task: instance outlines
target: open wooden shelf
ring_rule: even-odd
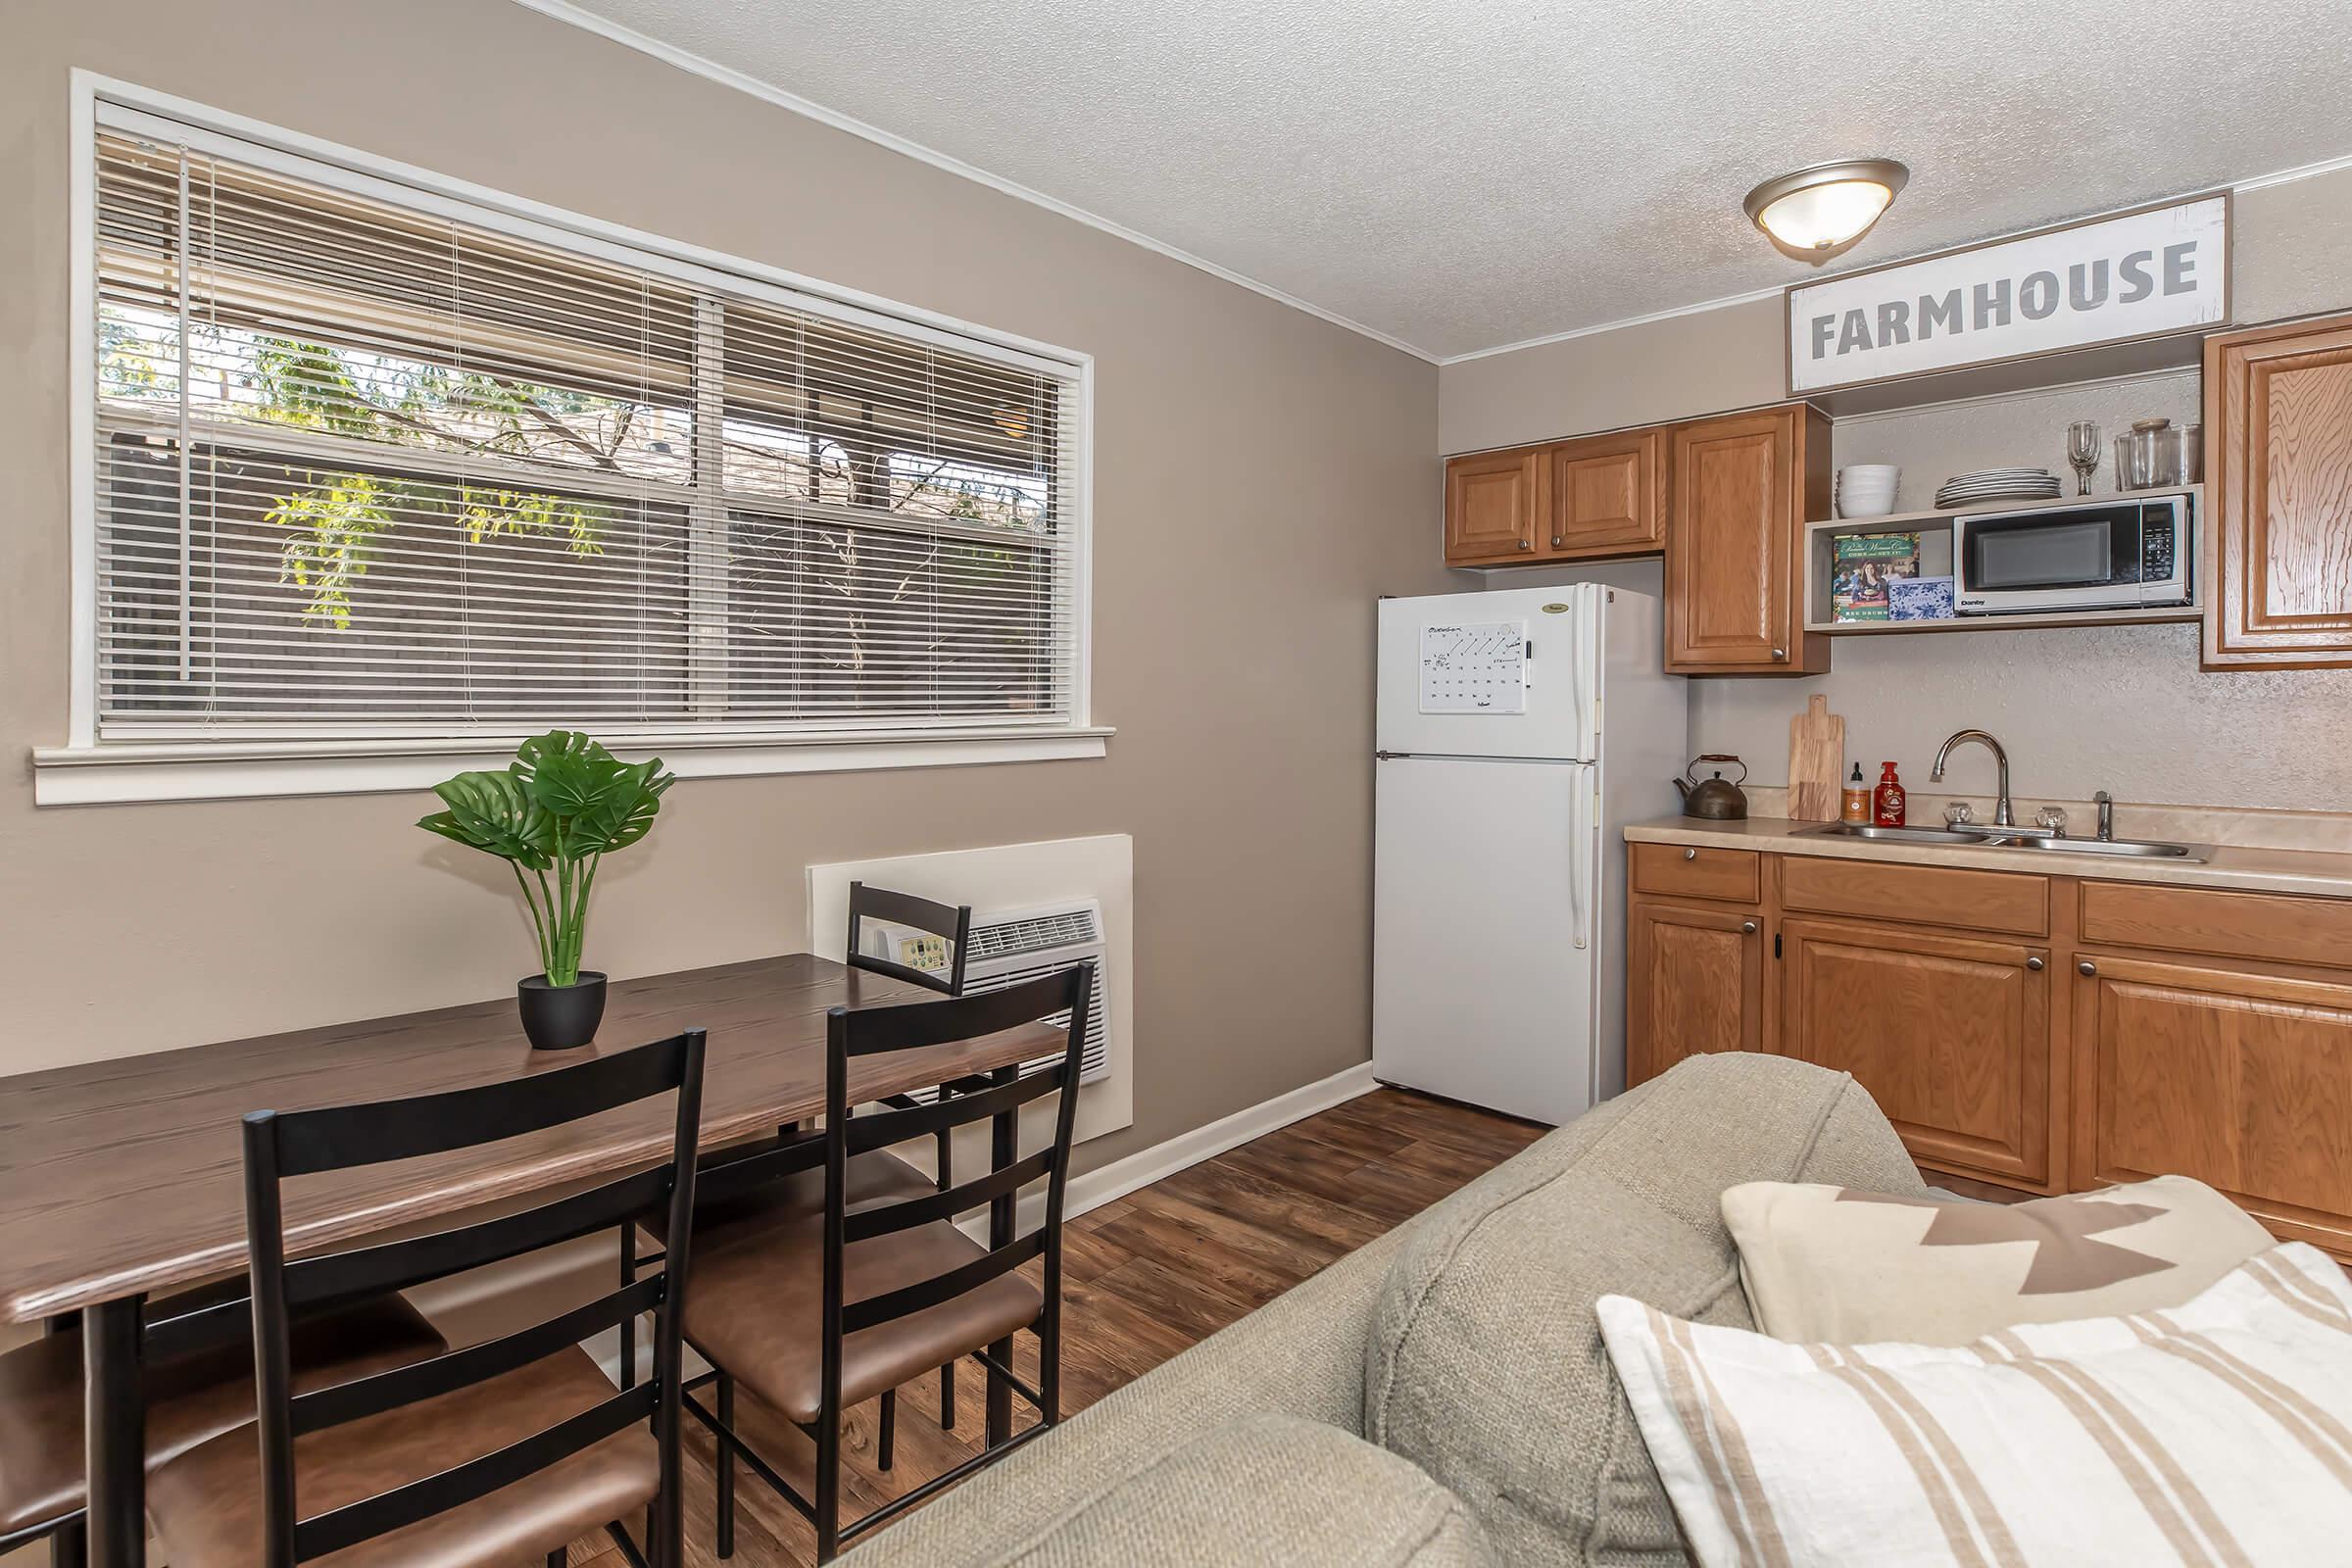
[[[1834,636],[1874,635],[1928,632],[1954,632],[2197,621],[2203,616],[2201,607],[2194,605],[2074,613],[2028,613],[1957,616],[1941,620],[1808,622],[1805,631]]]
[[[2184,495],[2190,498],[2195,528],[2203,527],[2203,492],[2200,484],[2171,488],[2062,497],[2051,500],[1983,504],[1964,508],[1910,512],[1872,517],[1820,519],[1806,523],[1804,593],[1807,632],[1835,636],[1873,635],[2180,622],[2201,619],[2202,580],[2196,581],[2190,605],[2109,611],[1956,616],[1939,620],[1883,621],[1838,621],[1830,614],[1833,539],[1893,533],[1919,533],[1922,576],[1948,576],[1952,569],[1952,519],[1981,513],[2008,514],[2131,500],[2143,500]]]

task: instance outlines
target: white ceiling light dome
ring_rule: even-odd
[[[1771,178],[1753,188],[1742,201],[1746,215],[1780,251],[1795,259],[1819,264],[1844,251],[1866,234],[1903,188],[1909,173],[1904,165],[1891,159],[1866,158],[1823,163]]]

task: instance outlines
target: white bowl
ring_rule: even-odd
[[[1899,466],[1890,465],[1852,465],[1839,469],[1840,477],[1851,480],[1873,480],[1882,479],[1891,485],[1899,475]]]
[[[1871,499],[1839,498],[1836,509],[1841,518],[1851,519],[1883,516],[1891,514],[1894,509],[1892,497],[1889,495]]]

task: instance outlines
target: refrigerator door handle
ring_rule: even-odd
[[[1582,768],[1575,771],[1570,816],[1569,886],[1572,945],[1577,951],[1589,948],[1591,915],[1588,901],[1588,880],[1584,874],[1583,862],[1591,834],[1589,808],[1592,803],[1592,789]]]

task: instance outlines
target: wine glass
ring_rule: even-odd
[[[2090,495],[2090,481],[2100,463],[2101,453],[2100,433],[2096,424],[2089,421],[2077,421],[2067,426],[2068,460],[2078,475],[2080,495]]]

